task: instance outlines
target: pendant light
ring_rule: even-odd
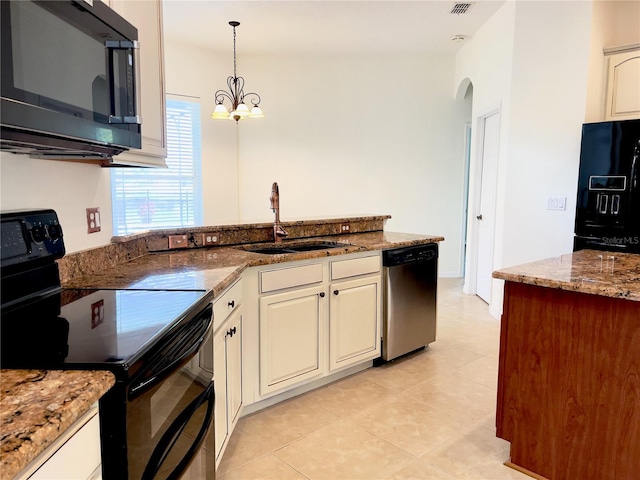
[[[224,90],[218,90],[215,94],[215,99],[216,105],[211,117],[214,119],[232,119],[236,121],[245,118],[261,118],[265,116],[259,106],[261,99],[257,93],[244,93],[244,77],[237,77],[236,58],[236,27],[241,24],[236,21],[230,21],[229,24],[233,29],[233,52],[234,70],[233,75],[227,78],[228,91]],[[229,100],[230,103],[231,113],[224,104],[224,100]],[[244,101],[250,99],[252,107],[251,111]]]

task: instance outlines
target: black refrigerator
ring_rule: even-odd
[[[574,251],[588,248],[592,249],[636,253],[640,253],[640,179],[638,178],[640,166],[640,120],[628,120],[583,124],[582,133],[575,226]]]

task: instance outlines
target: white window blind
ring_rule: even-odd
[[[200,103],[181,100],[167,99],[166,111],[167,117],[167,168],[120,168],[112,170],[111,175],[113,222],[114,235],[124,235],[145,230],[194,226],[202,223],[201,156]]]

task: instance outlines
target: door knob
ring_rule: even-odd
[[[479,220],[482,220],[483,218],[482,214],[478,215],[475,217]]]
[[[333,291],[334,295],[338,295],[339,294],[339,290],[335,290]]]
[[[229,302],[228,301],[228,306],[232,308],[235,306],[235,301],[233,300]]]

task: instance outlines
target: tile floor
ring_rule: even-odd
[[[217,472],[217,480],[258,479],[328,479],[332,480],[459,479],[487,480],[531,478],[502,465],[509,453],[509,443],[495,437],[495,413],[499,335],[499,322],[488,314],[488,306],[477,297],[463,294],[461,279],[440,279],[438,295],[438,339],[427,350],[377,368],[372,368],[337,382],[240,419]]]

